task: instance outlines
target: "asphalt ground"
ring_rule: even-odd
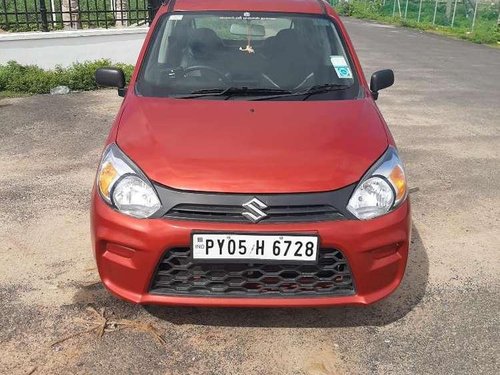
[[[395,86],[380,93],[379,104],[405,161],[411,187],[419,189],[412,194],[413,226],[411,253],[405,278],[400,288],[390,297],[368,308],[270,309],[145,308],[120,301],[104,290],[97,276],[91,250],[89,230],[89,194],[102,145],[121,100],[112,90],[57,96],[39,96],[0,100],[0,374],[122,374],[312,374],[499,374],[500,248],[500,50],[410,30],[352,20],[345,20],[367,76],[376,69],[393,68],[397,77]],[[101,311],[108,320],[107,330],[99,338],[95,331],[59,341],[102,324]],[[166,341],[159,342],[155,332]]]

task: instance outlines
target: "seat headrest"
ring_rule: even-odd
[[[274,43],[286,44],[290,44],[293,45],[297,43],[298,35],[296,31],[292,29],[284,29],[279,31],[276,35],[274,39]]]
[[[208,28],[200,28],[194,30],[191,35],[189,41],[189,46],[193,53],[200,54],[207,54],[212,50],[220,48],[222,45],[222,41],[217,35],[214,31]]]

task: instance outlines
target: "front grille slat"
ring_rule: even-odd
[[[168,211],[164,216],[167,218],[186,220],[211,221],[234,222],[249,222],[242,214],[244,210],[243,206],[217,205],[183,204],[179,204]],[[301,205],[299,206],[273,206],[266,210],[267,217],[261,223],[290,222],[299,221],[315,221],[338,220],[344,219],[343,214],[330,205]]]
[[[229,206],[199,205],[184,204],[174,207],[172,211],[190,213],[205,213],[212,214],[210,213],[219,214],[241,214],[242,211],[242,207],[233,206]]]
[[[323,213],[332,212],[332,207],[330,206],[316,205],[318,206],[292,206],[276,207],[272,207],[266,212],[272,215],[277,214],[275,215],[284,214],[288,215],[301,214],[307,214],[316,213],[320,214]]]
[[[153,278],[150,290],[151,294],[170,295],[181,295],[255,297],[278,296],[292,297],[297,296],[322,296],[351,295],[355,293],[354,285],[347,261],[341,252],[335,249],[320,249],[319,260],[317,264],[295,265],[280,264],[212,263],[197,263],[192,261],[190,248],[175,248],[166,252]]]

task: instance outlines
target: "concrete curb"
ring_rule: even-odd
[[[4,33],[0,34],[0,42],[5,41],[39,40],[44,39],[74,38],[79,37],[105,36],[135,34],[143,34],[148,33],[149,27],[127,27],[129,28],[105,29],[97,29],[75,30],[65,30],[46,32],[35,32],[13,33]]]

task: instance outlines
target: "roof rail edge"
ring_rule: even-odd
[[[324,15],[325,14],[326,16],[327,12],[327,9],[324,1],[322,0],[317,0],[317,1],[322,9]]]

